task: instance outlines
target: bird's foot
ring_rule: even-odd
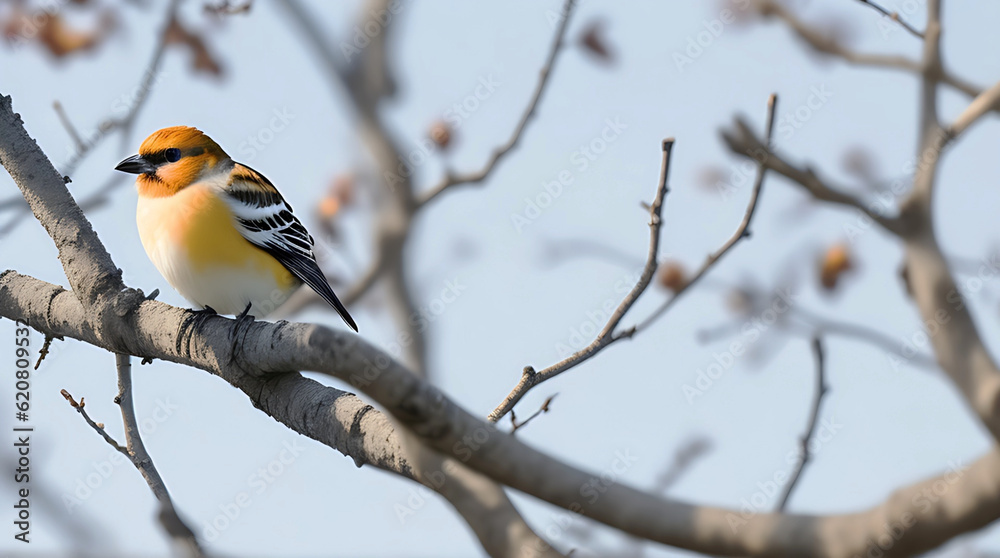
[[[191,310],[182,323],[177,337],[176,348],[178,352],[181,352],[181,348],[185,339],[189,341],[194,329],[199,327],[209,318],[218,314],[211,306],[206,306],[201,309],[195,310]]]
[[[237,353],[241,340],[245,338],[246,334],[249,330],[255,320],[254,316],[249,314],[252,303],[248,303],[246,307],[240,314],[236,316],[231,336],[232,343],[231,350],[230,362],[236,361]]]

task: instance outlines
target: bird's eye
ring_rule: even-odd
[[[181,157],[181,153],[180,149],[176,148],[168,148],[165,153],[165,157],[168,162],[174,162],[178,161]]]

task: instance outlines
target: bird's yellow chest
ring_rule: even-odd
[[[219,266],[240,266],[260,251],[240,235],[233,222],[233,216],[223,200],[209,188],[196,185],[185,189],[170,197],[156,198],[141,198],[137,215],[140,234],[146,247],[147,236],[154,244],[170,243],[184,250],[189,265],[199,270]]]
[[[254,301],[264,298],[272,298],[272,291],[283,293],[297,286],[298,282],[294,276],[269,254],[246,240],[235,226],[232,213],[220,194],[210,185],[194,184],[171,196],[154,198],[140,197],[137,209],[137,223],[142,243],[151,260],[165,278],[186,298],[201,305],[208,305],[225,314],[233,306],[239,306],[241,300]]]

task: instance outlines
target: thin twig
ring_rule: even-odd
[[[793,165],[772,151],[770,147],[756,137],[745,122],[738,118],[735,122],[735,131],[723,131],[723,139],[731,151],[738,155],[754,159],[771,170],[790,179],[800,185],[817,200],[846,206],[859,210],[890,232],[900,234],[904,227],[898,218],[887,216],[871,208],[868,204],[838,188],[832,187],[819,177],[810,167],[800,168]]]
[[[64,174],[71,174],[86,155],[90,153],[94,147],[113,132],[120,131],[127,137],[131,132],[138,115],[145,104],[153,87],[153,82],[158,76],[159,68],[168,44],[169,30],[176,17],[181,0],[169,0],[167,7],[165,21],[161,28],[158,39],[149,63],[144,70],[138,89],[137,94],[126,114],[118,118],[108,118],[99,126],[97,132],[86,141],[83,150],[79,151],[65,164],[61,170]]]
[[[41,363],[49,353],[51,344],[53,340],[58,337],[50,335],[46,335],[42,346],[39,352],[37,360],[34,366],[34,370],[38,370]],[[59,336],[58,339],[63,340]]]
[[[622,339],[626,339],[645,329],[668,309],[677,298],[707,273],[710,268],[742,238],[749,236],[748,228],[757,205],[767,168],[763,163],[759,164],[751,198],[742,222],[732,237],[717,251],[708,257],[705,263],[689,282],[652,314],[637,325],[615,333],[615,330],[626,313],[648,286],[657,267],[657,255],[659,239],[660,216],[663,198],[667,190],[667,174],[672,138],[663,142],[664,155],[661,176],[661,182],[656,198],[649,208],[651,217],[651,232],[649,253],[642,273],[637,283],[623,301],[594,341],[590,345],[548,368],[537,372],[530,366],[526,367],[519,382],[487,419],[495,423],[514,407],[531,388],[589,359],[608,346]],[[777,96],[773,94],[768,98],[765,137],[769,146],[772,133],[777,100]]]
[[[131,462],[132,458],[125,447],[122,446],[107,433],[104,427],[103,423],[96,423],[88,414],[85,410],[85,402],[83,397],[78,403],[67,390],[63,389],[59,392],[69,403],[69,404],[81,414],[87,424],[93,428],[108,444],[121,453]]]
[[[119,394],[114,400],[120,407],[125,431],[127,452],[132,462],[138,469],[161,505],[159,517],[160,522],[167,532],[190,556],[199,557],[204,554],[193,532],[177,514],[168,491],[141,439],[133,404],[130,355],[116,354]]]
[[[908,356],[903,352],[900,341],[881,331],[866,325],[837,320],[822,316],[797,305],[789,310],[789,319],[799,321],[805,327],[800,331],[789,331],[810,338],[818,334],[826,336],[834,335],[862,342],[898,356],[901,361],[930,370],[938,370],[938,365],[933,356],[920,352]],[[742,324],[747,323],[741,318],[698,331],[697,338],[700,343],[711,343],[732,337],[740,333]]]
[[[668,174],[674,138],[669,138],[662,141],[662,158],[660,178],[654,199],[649,209],[650,220],[649,224],[650,230],[649,250],[645,266],[639,280],[618,307],[597,337],[590,345],[553,366],[536,373],[532,367],[526,367],[520,381],[514,389],[496,409],[487,417],[494,423],[504,416],[534,386],[569,369],[593,356],[607,346],[622,338],[621,334],[615,337],[615,329],[628,311],[635,303],[650,283],[657,267],[657,263],[663,199],[668,191]]]
[[[933,356],[921,352],[908,356],[902,352],[899,341],[878,330],[864,325],[834,320],[820,316],[799,307],[793,310],[793,317],[797,317],[808,323],[814,329],[816,333],[826,335],[831,334],[859,340],[897,355],[901,359],[910,364],[930,369],[938,369],[938,365]]]
[[[872,8],[897,23],[910,33],[916,37],[923,39],[925,38],[924,34],[913,27],[901,18],[898,12],[894,11],[890,11],[870,0],[856,0],[859,2]]]
[[[710,452],[712,448],[711,440],[702,436],[698,436],[687,441],[677,449],[672,460],[666,469],[658,475],[650,492],[657,494],[664,494],[675,485],[682,475],[690,469],[696,461]]]
[[[519,422],[512,408],[511,413],[511,428],[510,433],[513,434],[519,429],[524,427],[537,417],[544,413],[550,412],[550,406],[557,394],[553,394],[546,399],[538,410],[524,420]]]
[[[809,444],[817,426],[819,411],[823,398],[828,391],[825,381],[825,359],[823,343],[821,337],[817,336],[812,339],[812,347],[816,364],[816,388],[805,432],[800,440],[800,459],[788,482],[785,486],[775,510],[781,513],[785,508],[802,475],[803,471],[811,459]]]
[[[566,239],[542,240],[542,246],[544,253],[544,264],[548,266],[555,266],[574,259],[589,258],[595,258],[631,269],[636,269],[643,265],[642,259],[632,254],[628,254],[616,247],[596,240],[577,238],[568,238]]]
[[[518,143],[528,123],[532,118],[547,86],[559,54],[565,43],[564,39],[574,5],[574,0],[566,0],[562,12],[562,19],[551,44],[547,58],[540,72],[539,80],[528,104],[510,138],[505,144],[494,150],[492,156],[481,170],[462,174],[455,174],[448,170],[444,179],[420,197],[416,204],[418,208],[430,202],[445,191],[456,186],[473,184],[482,182],[491,174],[501,159],[509,153]]]
[[[702,265],[686,283],[649,316],[637,325],[634,329],[640,331],[645,329],[662,315],[686,292],[695,284],[701,280],[713,266],[741,240],[750,236],[749,226],[757,206],[762,187],[765,174],[769,167],[767,163],[771,156],[758,154],[758,168],[750,200],[743,219],[732,236],[717,250],[708,256]],[[777,95],[772,94],[768,103],[765,133],[763,146],[764,150],[768,150],[771,142],[776,110]]]
[[[86,147],[79,133],[69,118],[69,117],[61,103],[57,100],[53,102],[53,107],[61,123],[74,143],[74,147],[79,151],[83,151]]]
[[[776,17],[784,22],[802,39],[812,48],[818,52],[838,57],[849,63],[868,67],[895,69],[920,74],[924,72],[924,67],[920,62],[906,57],[900,56],[859,53],[846,48],[828,34],[803,22],[776,0],[759,0],[757,6],[759,12],[766,17]],[[975,97],[981,92],[980,88],[950,73],[942,68],[934,77],[941,82],[954,88],[971,97]]]

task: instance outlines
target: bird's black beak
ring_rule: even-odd
[[[133,155],[120,162],[115,168],[115,170],[133,174],[156,173],[157,167],[149,162],[140,155]]]

